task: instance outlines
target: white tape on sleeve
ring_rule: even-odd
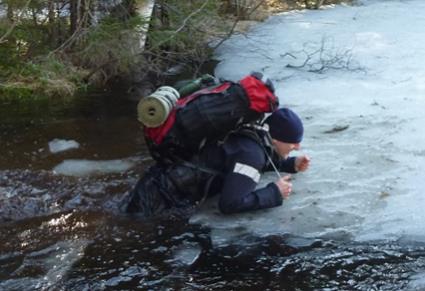
[[[245,164],[237,163],[236,162],[233,173],[236,173],[247,176],[253,180],[254,182],[258,183],[260,179],[260,174],[258,170],[251,166]]]

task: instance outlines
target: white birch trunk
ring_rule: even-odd
[[[146,43],[147,34],[149,29],[149,24],[152,16],[153,10],[155,4],[155,0],[148,0],[144,1],[138,1],[136,8],[136,11],[145,21],[135,29],[139,32],[139,44],[138,49],[140,53],[144,51]]]

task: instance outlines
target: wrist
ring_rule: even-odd
[[[271,182],[273,183],[269,183],[267,186],[273,189],[274,197],[275,195],[276,201],[279,205],[280,204],[283,202],[283,198],[281,194],[280,190],[276,182]]]

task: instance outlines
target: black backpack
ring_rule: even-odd
[[[221,140],[230,132],[245,124],[261,120],[266,112],[273,112],[278,106],[278,99],[270,89],[261,81],[253,76],[249,75],[237,83],[226,81],[214,86],[197,91],[178,100],[175,106],[164,123],[157,127],[144,127],[144,134],[151,154],[157,162],[176,158],[188,160],[201,149],[204,144]]]

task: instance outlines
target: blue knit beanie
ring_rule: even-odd
[[[282,142],[291,143],[297,143],[301,142],[303,135],[304,130],[303,125],[301,120],[296,113],[291,110],[287,108],[282,108],[275,111],[270,116],[266,118],[265,123],[269,125],[269,131],[272,138]]]

